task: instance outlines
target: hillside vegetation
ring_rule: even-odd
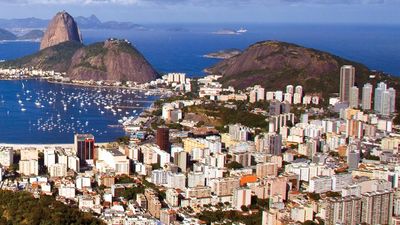
[[[263,41],[250,46],[240,55],[222,61],[207,69],[206,72],[214,74],[219,74],[223,76],[220,80],[225,86],[233,86],[237,88],[242,89],[255,85],[260,85],[269,90],[284,90],[285,86],[289,84],[296,85],[302,85],[304,89],[307,93],[318,93],[326,100],[335,93],[339,93],[340,79],[340,68],[344,65],[353,65],[356,70],[356,80],[355,85],[361,89],[365,83],[369,82],[376,87],[376,84],[382,81],[386,82],[389,87],[394,87],[397,91],[397,97],[396,102],[400,103],[400,79],[380,72],[372,71],[364,65],[326,52],[289,43],[277,41]],[[395,123],[400,124],[400,117],[396,117]],[[400,104],[396,104],[397,112],[400,112]],[[375,76],[370,77],[371,73]]]
[[[47,48],[36,53],[32,55],[27,56],[14,60],[7,61],[3,63],[0,63],[0,67],[6,68],[10,67],[11,68],[28,68],[33,67],[38,69],[49,70],[54,70],[60,72],[66,72],[70,66],[72,57],[78,49],[82,48],[84,46],[77,42],[66,42],[61,44]]]
[[[93,80],[120,81],[122,82],[131,81],[139,83],[145,83],[157,79],[159,75],[141,53],[128,42],[121,40],[108,40],[104,42],[99,42],[86,46],[75,41],[66,42],[46,48],[35,54],[13,60],[0,63],[0,67],[7,68],[32,68],[46,70],[53,70],[57,72],[66,72],[68,77],[74,80]]]
[[[222,61],[214,66],[207,69],[208,73],[219,74],[223,75],[221,82],[226,86],[230,85],[241,89],[258,84],[263,86],[268,90],[272,90],[283,89],[287,84],[302,85],[307,92],[319,92],[325,94],[337,93],[339,86],[339,75],[341,66],[350,64],[356,67],[357,75],[356,83],[365,83],[368,79],[370,72],[368,68],[362,64],[347,60],[331,54],[317,50],[303,47],[298,45],[276,41],[264,41],[252,45],[241,54],[235,57]]]
[[[89,214],[81,212],[76,208],[69,207],[49,196],[43,196],[39,199],[35,199],[30,193],[24,192],[15,192],[0,190],[0,224],[15,225],[100,225],[104,224],[103,222]]]

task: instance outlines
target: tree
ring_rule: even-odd
[[[328,191],[326,194],[327,197],[341,197],[341,194],[338,192]]]
[[[235,161],[233,161],[227,164],[227,166],[228,169],[234,169],[234,170],[238,169],[242,169],[243,167],[243,165]]]
[[[156,170],[161,169],[161,167],[159,163],[153,163],[155,164],[151,164],[152,168],[152,170]]]
[[[308,220],[306,221],[301,225],[319,225],[315,222],[310,220]]]
[[[10,166],[10,170],[13,172],[15,172],[19,170],[19,164],[17,163],[15,163]]]
[[[119,184],[129,183],[133,183],[133,179],[130,177],[126,175],[122,175],[124,176],[121,176],[116,179],[116,183]]]
[[[105,224],[101,220],[94,218],[91,214],[82,212],[77,208],[68,206],[61,202],[55,200],[55,198],[51,196],[42,196],[38,199],[34,198],[29,192],[16,192],[0,190],[0,213],[4,214],[7,211],[7,217],[3,216],[0,220],[0,224],[41,224],[45,225],[70,224],[95,225],[101,225]]]
[[[144,193],[144,187],[140,185],[141,186],[135,186],[131,188],[129,188],[123,191],[122,196],[123,197],[127,200],[136,200],[137,194],[142,193]]]
[[[156,109],[158,110],[154,110],[152,113],[153,116],[157,116],[158,117],[162,115],[162,109]]]
[[[115,140],[120,144],[123,144],[128,145],[130,141],[130,137],[128,136],[122,136],[124,137],[120,137]]]
[[[267,209],[269,209],[269,199],[263,199],[257,198],[256,204],[261,207]]]
[[[316,193],[308,193],[308,197],[313,200],[318,201],[320,199],[320,195]]]
[[[393,121],[394,124],[396,125],[400,125],[400,114],[399,114],[397,115],[396,115]]]

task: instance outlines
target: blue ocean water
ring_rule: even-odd
[[[159,72],[184,72],[192,76],[198,76],[203,75],[203,69],[215,64],[219,60],[203,58],[204,54],[211,52],[232,48],[244,49],[255,42],[266,40],[279,40],[293,43],[329,52],[345,58],[363,63],[370,68],[400,76],[400,25],[363,25],[317,24],[184,24],[147,24],[143,30],[118,31],[102,30],[82,30],[85,44],[101,41],[111,37],[130,40]],[[103,115],[97,106],[84,106],[88,111],[84,113],[79,113],[78,102],[70,104],[65,112],[62,104],[58,103],[51,107],[37,108],[33,99],[38,98],[43,94],[52,90],[57,93],[62,92],[57,98],[59,102],[74,93],[86,93],[87,96],[96,95],[97,91],[68,86],[61,86],[38,81],[24,81],[25,87],[33,91],[37,96],[32,96],[32,100],[21,104],[26,104],[26,111],[22,112],[16,95],[25,92],[20,81],[0,81],[0,96],[4,102],[0,106],[0,143],[70,143],[74,132],[94,132],[98,141],[111,141],[124,134],[121,129],[111,128],[107,125],[117,124],[122,115],[115,116],[107,110]],[[0,59],[13,59],[36,52],[39,48],[39,43],[31,42],[0,42]],[[221,29],[238,29],[242,27],[248,29],[247,33],[240,35],[217,35],[212,33]],[[37,128],[47,123],[54,127],[56,122],[62,124],[61,128],[44,131]],[[130,98],[134,100],[135,96],[125,96],[121,99]],[[66,127],[75,128],[65,132]],[[57,120],[59,113],[61,120]],[[40,123],[38,127],[38,118]]]
[[[126,134],[120,126],[119,120],[125,117],[137,116],[145,108],[149,107],[156,98],[155,96],[146,96],[142,93],[110,89],[88,88],[79,87],[68,85],[52,84],[45,81],[33,80],[25,80],[21,81],[0,81],[0,143],[44,144],[51,143],[72,143],[74,133],[91,133],[95,135],[96,141],[101,142],[111,141]],[[107,106],[113,106],[114,113],[111,108]]]
[[[279,40],[293,43],[329,52],[345,58],[363,63],[371,69],[379,70],[396,75],[400,75],[400,25],[364,25],[320,24],[168,24],[158,25],[151,24],[144,26],[148,29],[123,31],[97,30],[82,30],[84,40],[87,44],[103,40],[112,37],[130,40],[145,56],[156,69],[161,72],[185,72],[193,76],[202,75],[205,68],[215,64],[218,60],[202,58],[202,55],[215,51],[231,48],[243,49],[256,42],[266,40]],[[39,49],[39,43],[21,43],[0,43],[0,59],[12,59],[35,52]],[[245,26],[249,31],[242,35],[217,35],[212,33],[221,29],[238,29]]]

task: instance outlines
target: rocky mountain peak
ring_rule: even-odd
[[[58,44],[70,41],[82,43],[82,38],[77,24],[72,16],[63,10],[62,12],[57,13],[57,15],[51,20],[42,40],[40,48],[41,50],[52,46],[58,45]]]
[[[109,39],[108,41],[96,43],[80,49],[73,55],[71,65],[67,73],[70,78],[74,80],[93,80],[97,81],[101,80],[106,81],[131,81],[139,83],[145,83],[156,79],[159,75],[139,51],[133,47],[129,41],[125,40]]]

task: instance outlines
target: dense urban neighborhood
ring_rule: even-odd
[[[396,115],[396,90],[381,81],[375,86],[369,83],[359,87],[355,86],[356,71],[352,65],[345,65],[337,76],[340,81],[340,88],[327,99],[317,93],[309,92],[300,85],[287,83],[285,90],[267,90],[258,84],[241,90],[219,84],[220,75],[210,75],[195,79],[180,73],[169,73],[154,81],[139,86],[145,90],[164,95],[138,117],[121,122],[128,135],[110,143],[97,143],[94,134],[75,134],[74,143],[61,145],[3,145],[0,150],[1,178],[1,196],[10,193],[19,194],[30,201],[18,203],[23,206],[33,201],[43,201],[58,205],[55,211],[66,205],[72,207],[75,224],[121,224],[140,225],[163,224],[261,224],[265,225],[286,224],[400,224],[400,200],[398,191],[400,168],[398,164],[400,136],[396,133],[398,126],[393,122]],[[29,224],[36,224],[37,217],[25,217]],[[17,73],[0,70],[6,77]],[[11,202],[0,201],[1,209]],[[123,84],[126,89],[138,87]],[[42,73],[31,71],[34,76]],[[94,82],[84,85],[100,85]],[[47,207],[43,202],[39,207]]]

